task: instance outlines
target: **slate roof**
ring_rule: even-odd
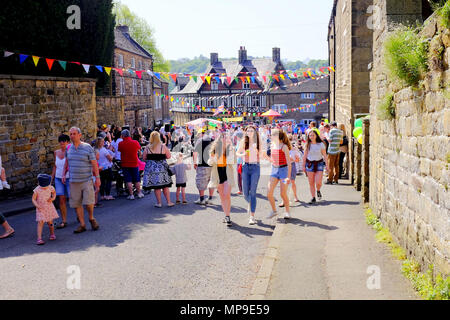
[[[124,33],[117,28],[116,28],[114,32],[115,34],[115,47],[135,54],[146,58],[153,59],[152,55],[141,46],[128,34]]]
[[[289,85],[298,81],[291,82],[293,81],[287,80],[284,82],[286,86],[282,87],[275,91],[271,91],[271,95],[276,95],[290,93],[325,93],[329,92],[329,78],[324,78],[317,80],[312,80],[304,82],[297,86],[291,86]]]
[[[245,68],[248,72],[255,73],[260,76],[267,76],[277,71],[277,67],[283,68],[283,65],[279,66],[270,58],[258,58],[260,59],[245,60],[241,65],[238,60],[232,60],[220,61],[212,65],[208,65],[205,71],[206,74],[214,70],[216,72],[221,74],[226,72],[227,76],[233,79],[238,76],[241,71]],[[176,87],[170,94],[177,94],[181,95],[186,94],[196,94],[203,84],[202,80],[197,78],[197,82],[191,79],[181,91]],[[262,84],[257,80],[255,80],[267,90],[271,85],[270,83]]]

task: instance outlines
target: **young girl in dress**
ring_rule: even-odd
[[[49,240],[56,240],[54,229],[53,220],[59,218],[56,209],[53,204],[53,202],[56,198],[56,192],[53,186],[50,185],[52,179],[50,175],[43,174],[39,174],[38,177],[39,186],[33,190],[33,194],[32,201],[36,208],[36,221],[38,222],[37,233],[37,245],[42,245],[46,243],[42,239],[42,234],[44,223],[48,224],[50,232],[50,236]]]

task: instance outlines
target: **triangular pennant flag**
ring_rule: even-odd
[[[220,83],[220,78],[216,76],[215,79],[217,83]]]
[[[49,70],[51,70],[54,62],[56,60],[54,59],[50,59],[46,58],[46,60]]]
[[[154,74],[160,81],[161,79],[160,73],[155,72]]]
[[[109,75],[107,76],[110,76],[111,70],[113,68],[109,67],[104,67],[105,72]]]
[[[234,77],[236,78],[234,79],[236,83],[239,83],[239,81],[238,77]]]
[[[30,56],[27,55],[22,54],[18,55],[20,56],[20,62],[21,64]]]
[[[243,83],[247,82],[245,80],[245,77],[240,77],[240,78]]]
[[[281,79],[284,80],[285,80],[285,79],[284,75],[280,74]]]
[[[252,82],[251,81],[249,76],[246,77],[248,83]]]
[[[207,76],[205,77],[209,85],[211,84],[211,76]]]
[[[175,74],[170,74],[171,77],[176,84],[177,76],[176,74]]]
[[[4,52],[4,57],[8,57],[14,54],[13,52],[5,51]]]
[[[139,78],[140,80],[142,77],[142,72],[144,71],[135,71],[136,74]]]
[[[123,70],[118,68],[114,68],[114,70],[120,74],[122,77],[123,75]]]
[[[89,73],[90,65],[86,64],[84,64],[82,65],[84,69],[86,72],[87,73]]]
[[[96,68],[101,72],[103,72],[103,67],[98,65],[96,65]]]
[[[37,67],[37,65],[40,59],[40,57],[36,56],[32,56],[33,61],[36,67]]]
[[[231,85],[232,79],[231,81],[231,77],[228,77],[226,78],[229,85]]]
[[[253,75],[251,78],[252,83],[255,83],[255,78]]]
[[[196,76],[192,76],[192,77],[195,82],[196,83],[197,83],[198,77]]]
[[[205,76],[200,76],[201,79],[204,84],[205,81]]]
[[[65,61],[59,61],[61,60],[58,61],[60,65],[63,69],[64,70],[66,70],[67,62]]]
[[[279,77],[277,75],[273,75],[273,79],[274,77],[276,81],[279,82]]]
[[[267,77],[266,76],[262,76],[262,77],[265,83],[266,81],[267,83]]]
[[[81,65],[81,63],[79,62],[69,62],[71,63],[79,65]]]

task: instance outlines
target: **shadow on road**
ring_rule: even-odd
[[[287,224],[291,224],[298,225],[304,227],[314,227],[322,229],[331,231],[339,229],[338,227],[334,226],[330,226],[314,222],[308,221],[303,220],[295,218],[292,218],[287,220],[285,219],[281,219]]]

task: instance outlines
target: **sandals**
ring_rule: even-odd
[[[75,231],[74,229],[74,233],[77,234],[81,233],[86,231],[86,228],[82,226],[79,226]]]
[[[52,241],[56,240],[56,234],[55,236],[54,234],[50,236],[49,240]]]
[[[45,243],[42,239],[38,239],[36,243],[36,245],[44,245]]]
[[[7,231],[2,235],[1,234],[0,239],[5,239],[9,237],[12,237],[13,236],[15,232],[14,229],[11,229]]]
[[[189,203],[187,201],[183,201],[182,204],[184,205]]]
[[[162,204],[155,204],[154,207],[158,208],[162,208]]]
[[[176,205],[173,203],[169,204],[168,203],[168,207],[174,207]]]
[[[68,225],[68,223],[67,222],[63,222],[56,227],[58,229],[62,229],[67,227]]]
[[[92,228],[92,230],[97,231],[99,228],[99,226],[96,220],[94,218],[93,220],[89,220]]]

